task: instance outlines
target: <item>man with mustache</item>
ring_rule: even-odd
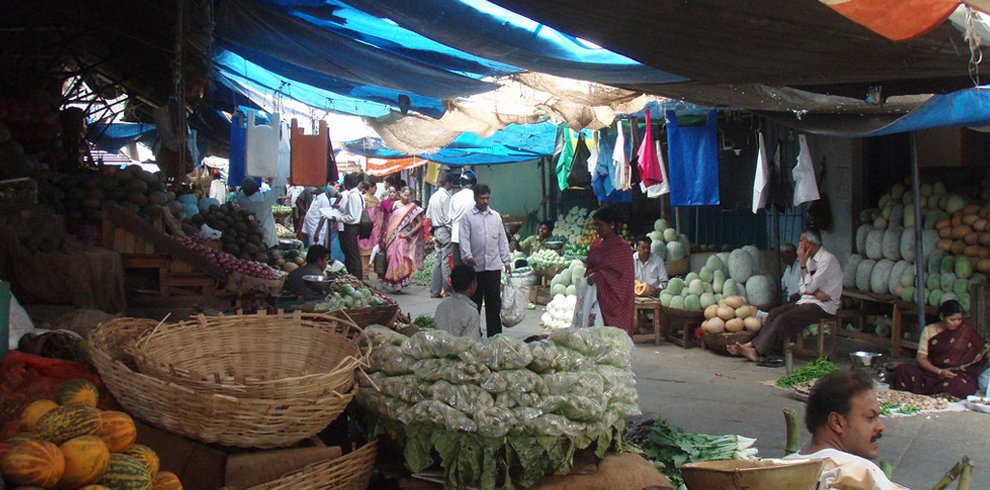
[[[870,460],[877,457],[878,442],[882,437],[884,426],[880,419],[881,410],[873,389],[872,379],[862,372],[835,374],[819,380],[812,389],[806,404],[805,424],[812,435],[811,443],[799,452],[788,456],[783,459],[825,460],[819,488],[845,490],[907,490],[903,487],[890,481],[879,467]]]

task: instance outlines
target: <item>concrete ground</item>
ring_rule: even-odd
[[[739,434],[758,439],[756,444],[762,457],[783,457],[785,432],[782,408],[789,407],[803,414],[803,403],[790,397],[789,392],[761,384],[784,375],[784,369],[765,368],[696,348],[685,349],[665,341],[662,346],[637,344],[633,353],[633,368],[636,374],[640,406],[644,413],[663,418],[689,431],[713,434]],[[889,462],[894,467],[893,480],[911,489],[930,489],[943,474],[965,455],[969,456],[975,466],[972,489],[990,489],[990,416],[967,411],[943,413],[935,415],[883,419],[886,429],[882,440],[879,459]],[[430,298],[428,288],[412,285],[393,297],[412,318],[422,314],[432,315],[439,300]],[[529,311],[524,323],[505,330],[504,334],[521,339],[543,331],[539,321],[544,308]],[[802,442],[811,438],[805,431]]]

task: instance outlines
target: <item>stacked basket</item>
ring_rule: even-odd
[[[362,332],[350,321],[334,316],[296,312],[291,314],[266,315],[200,316],[185,322],[169,323],[123,317],[101,325],[90,334],[94,362],[108,388],[131,414],[176,434],[209,443],[240,447],[267,448],[287,446],[319,433],[344,410],[355,394],[354,369],[366,363],[370,351],[361,351],[354,339]],[[354,458],[350,453],[341,459],[360,462],[361,470],[348,463],[349,473],[370,471],[375,457]],[[363,452],[374,451],[373,442]]]

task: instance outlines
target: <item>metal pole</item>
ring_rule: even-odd
[[[922,231],[922,223],[919,167],[916,140],[916,135],[912,132],[910,136],[910,147],[912,174],[912,187],[914,214],[915,254],[916,279],[915,284],[916,289],[917,315],[917,331],[920,339],[920,334],[925,325],[926,319],[925,296],[924,292],[925,284],[925,270]]]
[[[0,281],[0,357],[2,357],[7,353],[9,345],[9,323],[11,296],[10,283]]]

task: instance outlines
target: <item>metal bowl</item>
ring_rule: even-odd
[[[878,358],[884,357],[882,353],[862,351],[857,351],[849,353],[850,361],[854,367],[875,367]]]
[[[543,243],[544,247],[553,250],[558,250],[562,249],[564,245],[564,241],[556,240],[548,240]]]
[[[313,287],[320,289],[324,289],[330,286],[333,281],[329,276],[321,275],[305,275],[302,279]]]

